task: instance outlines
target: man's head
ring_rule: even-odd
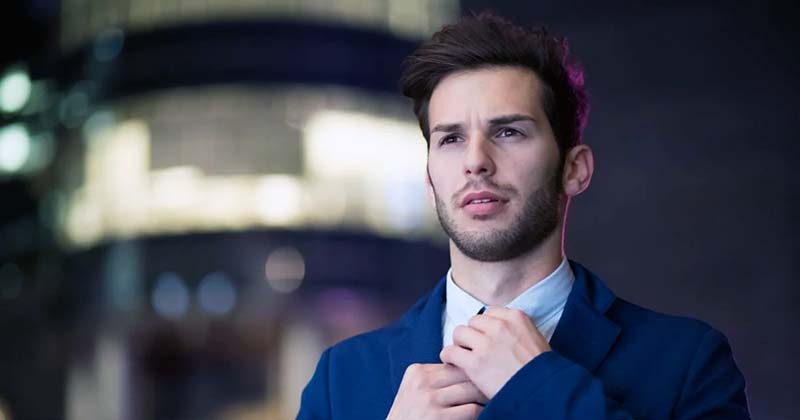
[[[583,191],[588,185],[592,170],[591,151],[579,141],[587,109],[580,72],[566,64],[566,45],[540,29],[526,31],[496,17],[481,15],[444,28],[407,59],[403,80],[403,92],[414,100],[414,107],[428,145],[428,178],[431,194],[443,227],[459,250],[468,257],[481,261],[498,261],[511,259],[537,247],[553,235],[564,217],[568,198]]]
[[[436,33],[405,60],[401,84],[402,93],[413,100],[414,110],[426,141],[430,144],[430,131],[428,110],[431,95],[442,79],[453,73],[495,66],[514,66],[526,68],[535,73],[541,83],[541,92],[530,92],[531,96],[538,93],[542,106],[553,129],[562,156],[570,148],[581,143],[581,137],[588,113],[588,103],[583,84],[583,72],[578,66],[568,61],[568,46],[565,40],[551,35],[542,27],[525,29],[497,16],[482,14],[476,17],[464,18],[455,24],[446,26]]]

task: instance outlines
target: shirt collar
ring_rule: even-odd
[[[509,303],[505,307],[519,309],[526,313],[538,327],[561,311],[565,304],[574,282],[574,276],[567,259],[563,258],[561,264],[550,274],[523,292]],[[477,299],[458,286],[452,278],[452,268],[448,270],[446,284],[446,316],[458,325],[465,324],[485,305]]]

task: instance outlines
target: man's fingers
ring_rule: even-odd
[[[414,364],[408,365],[389,413],[389,418],[418,419],[462,419],[476,420],[481,411],[482,407],[486,402],[486,397],[469,379],[463,370],[452,364]],[[457,346],[449,346],[465,351],[467,351]]]
[[[481,332],[485,334],[489,334],[494,332],[501,328],[503,320],[499,318],[490,316],[485,314],[480,315],[476,315],[472,317],[468,323],[469,327]]]
[[[471,382],[461,382],[435,391],[435,400],[437,404],[444,407],[448,407],[472,403],[486,404],[488,400],[478,388]]]
[[[472,327],[462,325],[455,328],[453,332],[453,343],[457,345],[471,350],[476,348],[479,346],[485,346],[488,342],[488,338],[484,336],[482,332]]]
[[[451,345],[445,347],[440,353],[440,357],[443,362],[451,364],[461,369],[465,369],[471,366],[471,351],[456,345]]]
[[[500,333],[505,330],[514,334],[521,334],[525,331],[535,331],[535,334],[541,336],[541,332],[536,327],[527,315],[523,311],[516,309],[501,307],[490,307],[481,315],[473,316],[467,325],[482,332],[491,335]]]
[[[451,420],[475,420],[480,414],[483,409],[483,406],[473,403],[446,408],[442,412],[442,419]]]
[[[492,306],[487,308],[483,314],[490,317],[507,321],[514,323],[531,319],[524,312],[518,309],[513,308],[499,307]]]
[[[456,384],[468,381],[470,380],[463,370],[451,364],[436,364],[435,367],[436,371],[432,375],[431,382],[431,386],[436,389],[443,388]]]

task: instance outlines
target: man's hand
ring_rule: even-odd
[[[490,399],[505,385],[516,372],[538,355],[550,350],[550,346],[525,313],[520,310],[500,307],[490,307],[481,315],[474,316],[467,326],[456,326],[453,335],[454,344],[444,348],[440,354],[441,361],[461,368],[482,393]]]
[[[461,369],[451,365],[441,364],[412,364],[406,370],[399,389],[386,420],[423,420],[432,419],[473,420],[477,418],[486,402],[486,398],[469,379]]]

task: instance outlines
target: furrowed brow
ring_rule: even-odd
[[[489,126],[495,126],[502,125],[522,121],[528,121],[536,123],[536,120],[532,117],[522,114],[513,114],[511,115],[506,115],[493,118],[489,120]]]
[[[431,131],[431,133],[440,132],[449,132],[460,131],[463,125],[456,123],[454,124],[440,124],[435,126]]]

